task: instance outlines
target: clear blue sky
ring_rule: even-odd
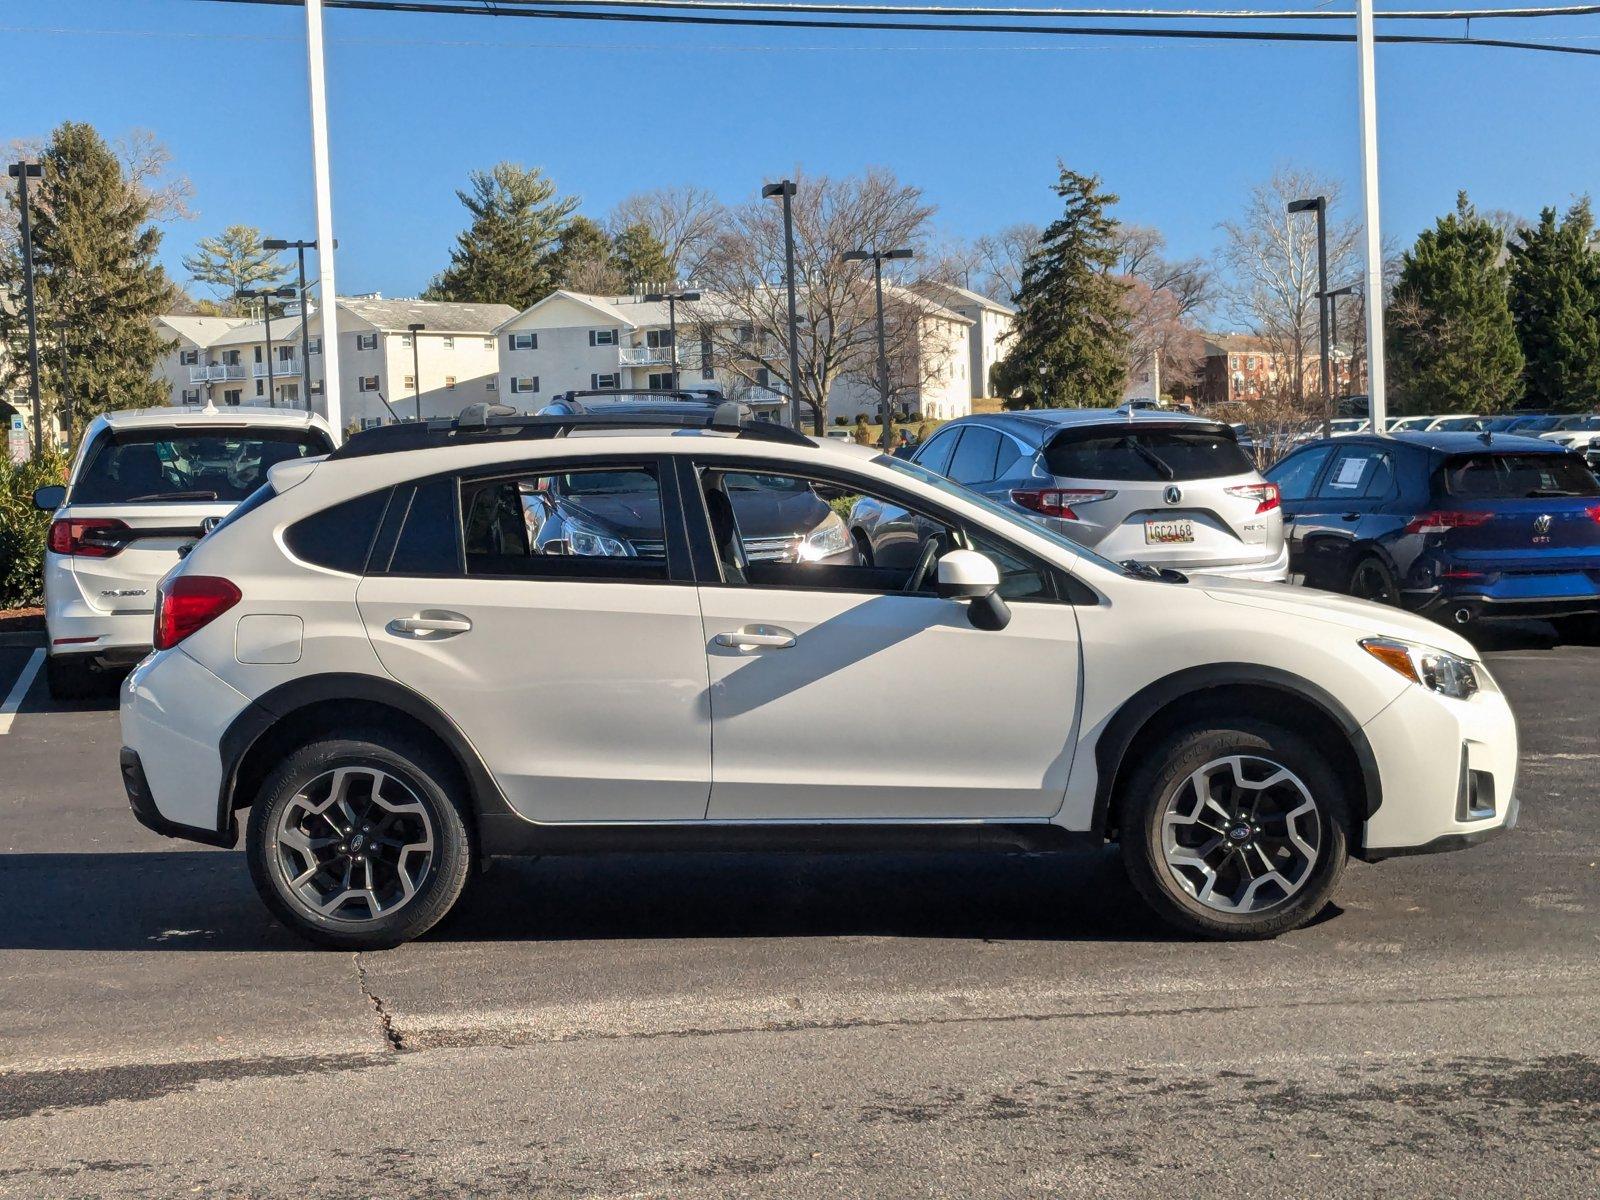
[[[508,19],[332,12],[328,15],[331,128],[341,290],[415,294],[444,263],[463,214],[453,193],[470,170],[506,158],[541,166],[597,218],[630,191],[691,180],[737,201],[793,167],[841,174],[883,164],[926,190],[943,229],[969,238],[1020,220],[1048,221],[1055,158],[1100,174],[1122,198],[1121,218],[1162,228],[1175,255],[1212,253],[1219,223],[1238,212],[1248,187],[1285,162],[1343,179],[1348,204],[1359,189],[1354,48],[998,37],[681,29]],[[88,120],[110,135],[145,126],[166,142],[195,186],[197,219],[168,227],[163,257],[180,280],[179,259],[198,238],[237,221],[260,226],[271,236],[313,236],[301,9],[232,7],[186,0],[12,0],[0,8],[1,139],[43,135],[62,119]],[[1405,245],[1466,187],[1479,205],[1530,214],[1596,188],[1600,167],[1600,59],[1450,47],[1378,48],[1385,239]],[[1600,38],[1600,18],[1478,23],[1480,36]]]

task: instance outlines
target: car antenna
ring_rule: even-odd
[[[1479,434],[1480,439],[1486,447],[1492,445],[1492,430],[1486,429]]]

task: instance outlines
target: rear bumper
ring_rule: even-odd
[[[1460,592],[1440,592],[1424,600],[1416,609],[1422,614],[1441,621],[1455,618],[1458,613],[1464,612],[1467,620],[1522,619],[1543,619],[1600,613],[1600,592],[1588,596],[1578,595],[1509,598],[1476,591],[1464,590]]]
[[[187,825],[172,821],[161,813],[152,793],[139,754],[129,747],[122,747],[120,754],[120,767],[126,793],[134,816],[145,827],[163,836],[194,841],[230,849],[237,842],[237,826],[232,814],[228,813],[226,826],[220,830]]]
[[[47,563],[45,573],[45,618],[50,652],[54,655],[80,655],[108,663],[133,663],[151,650],[153,635],[153,611],[114,613],[97,610],[87,603],[71,571],[60,563]]]

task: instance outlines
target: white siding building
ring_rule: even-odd
[[[934,301],[968,319],[971,323],[969,330],[969,370],[973,397],[992,396],[991,374],[994,367],[1010,349],[1006,342],[1011,333],[1017,312],[1015,307],[970,290],[950,284],[926,282],[919,285],[917,290]]]

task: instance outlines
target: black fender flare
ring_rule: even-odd
[[[1150,683],[1124,702],[1107,723],[1095,746],[1097,777],[1091,829],[1102,836],[1109,832],[1108,819],[1114,785],[1135,735],[1153,716],[1175,701],[1213,688],[1242,686],[1287,693],[1317,708],[1346,735],[1360,771],[1366,797],[1364,820],[1376,812],[1382,801],[1381,779],[1371,746],[1360,725],[1345,707],[1321,687],[1290,672],[1261,664],[1227,662],[1189,667]]]

